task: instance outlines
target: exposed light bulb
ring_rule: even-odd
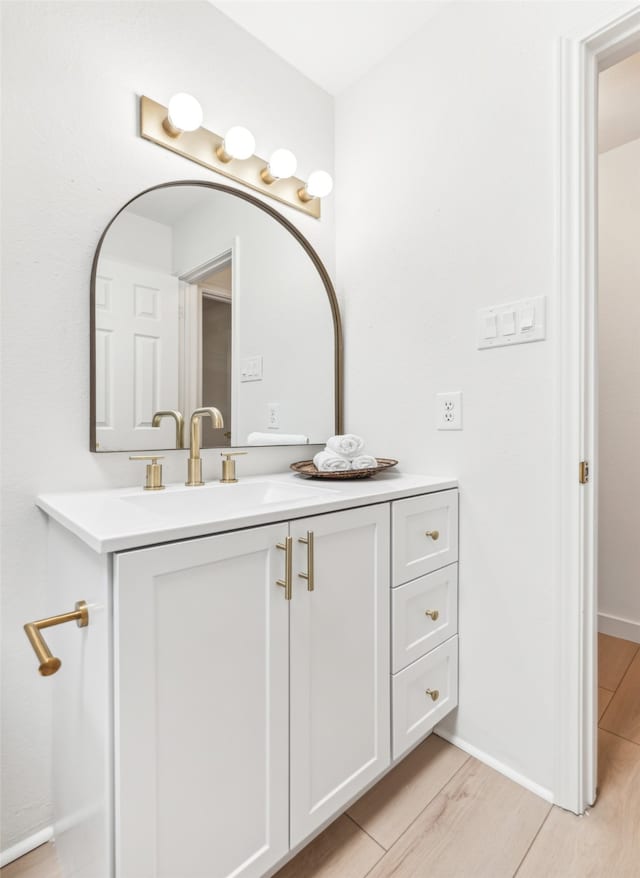
[[[267,166],[262,170],[261,175],[264,182],[271,183],[278,179],[285,179],[291,177],[295,173],[297,166],[297,160],[294,154],[288,149],[279,148],[272,153]]]
[[[191,95],[184,93],[178,93],[170,99],[168,107],[168,116],[164,124],[164,128],[171,136],[176,137],[186,131],[193,131],[197,129],[201,126],[203,118],[203,111],[198,101]]]
[[[327,172],[320,170],[316,170],[311,173],[304,188],[299,190],[298,195],[303,202],[307,202],[315,198],[321,198],[327,196],[333,190],[333,181],[331,176]]]
[[[226,163],[234,159],[238,159],[242,160],[251,157],[255,151],[255,138],[249,130],[241,126],[234,126],[228,130],[224,138],[223,144],[216,149],[216,153],[219,159]]]

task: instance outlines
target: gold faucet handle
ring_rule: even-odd
[[[245,451],[240,451],[238,452],[221,452],[221,455],[224,459],[222,463],[222,475],[220,481],[222,483],[235,483],[238,481],[236,477],[236,465],[234,457],[249,454]]]
[[[137,456],[129,456],[129,460],[138,460],[151,461],[146,468],[146,479],[144,487],[145,490],[161,490],[165,487],[162,483],[162,465],[157,462],[165,458],[164,456],[150,455],[139,455]]]

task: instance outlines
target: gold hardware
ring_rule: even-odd
[[[184,420],[183,416],[179,411],[171,410],[166,410],[164,411],[159,411],[154,413],[152,420],[152,427],[156,428],[160,426],[161,420],[166,417],[170,417],[175,420],[176,430],[176,448],[180,449],[184,448]]]
[[[235,483],[239,480],[236,477],[236,462],[232,458],[236,456],[245,455],[249,452],[242,451],[238,452],[221,453],[221,457],[225,458],[222,463],[222,476],[220,480],[221,483]]]
[[[305,185],[303,180],[295,177],[276,179],[271,183],[266,183],[261,174],[268,162],[255,154],[246,160],[230,162],[231,158],[224,149],[224,138],[202,127],[194,131],[182,131],[178,138],[163,124],[168,118],[168,109],[143,95],[140,99],[140,136],[203,166],[298,210],[316,218],[320,218],[322,198],[314,198],[308,201],[301,200],[298,190]]]
[[[432,621],[436,621],[439,617],[439,611],[437,610],[427,610],[426,612],[425,610],[425,615],[431,617]]]
[[[300,573],[297,575],[307,581],[307,589],[309,592],[314,591],[314,533],[308,530],[306,538],[299,538],[299,543],[307,545],[307,573]]]
[[[82,600],[75,603],[75,611],[50,617],[25,624],[24,630],[40,662],[39,669],[40,674],[44,676],[55,674],[61,665],[61,660],[52,655],[41,633],[41,629],[55,626],[76,620],[78,628],[88,627],[89,621],[88,606],[86,602]]]
[[[148,455],[139,455],[137,456],[129,456],[129,460],[149,460],[152,462],[146,466],[146,477],[144,490],[161,490],[165,487],[162,483],[162,465],[156,462],[164,458],[162,456]]]
[[[440,696],[439,690],[435,689],[426,689],[425,694],[431,697],[432,701],[436,702],[439,698],[439,694]]]
[[[284,588],[285,592],[285,600],[291,600],[292,596],[292,581],[293,559],[293,554],[292,550],[293,538],[289,536],[285,538],[285,542],[277,544],[277,548],[285,551],[285,576],[284,580],[277,580],[276,584]]]
[[[217,429],[223,428],[224,424],[222,415],[218,409],[214,407],[205,407],[196,409],[192,414],[190,421],[190,455],[188,461],[188,476],[185,486],[200,486],[204,485],[202,478],[202,463],[200,455],[200,421],[202,417],[210,417],[213,423],[213,427]]]
[[[440,534],[438,530],[435,530],[431,531],[427,531],[425,532],[425,536],[429,537],[436,542],[439,538]]]
[[[260,173],[261,178],[265,184],[270,185],[275,182],[278,178],[274,177],[270,172],[268,165],[262,169]]]
[[[581,461],[579,465],[579,484],[585,484],[589,483],[590,472],[589,469],[589,461]]]

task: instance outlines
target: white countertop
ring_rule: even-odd
[[[364,480],[310,480],[293,473],[246,477],[231,486],[212,481],[203,487],[186,487],[181,484],[168,485],[164,491],[145,491],[140,487],[93,491],[47,494],[36,497],[37,506],[99,553],[113,552],[293,519],[412,496],[456,488],[456,479],[386,472]]]

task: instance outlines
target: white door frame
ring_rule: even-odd
[[[597,777],[597,365],[597,115],[598,73],[640,49],[640,7],[635,8],[584,38],[563,40],[561,55],[562,96],[560,106],[561,181],[560,258],[557,373],[558,431],[560,439],[556,461],[557,509],[557,599],[555,609],[558,633],[556,653],[557,682],[556,691],[557,731],[555,801],[560,806],[580,814],[595,801]],[[592,468],[589,484],[578,484],[579,461],[588,460]]]

